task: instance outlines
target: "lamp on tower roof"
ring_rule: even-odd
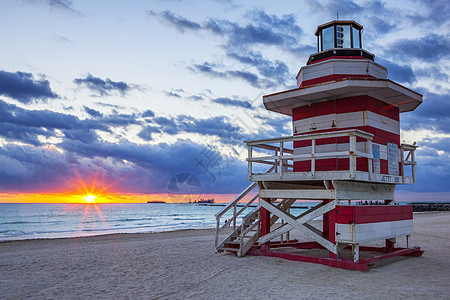
[[[314,34],[317,36],[317,49],[318,53],[312,54],[307,64],[333,56],[360,56],[374,61],[374,55],[362,49],[362,34],[363,26],[354,21],[342,20],[335,20],[319,26]]]

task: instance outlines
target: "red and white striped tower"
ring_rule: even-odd
[[[412,234],[412,207],[407,205],[395,205],[394,194],[396,184],[412,184],[415,180],[415,145],[401,144],[400,139],[400,113],[412,111],[422,103],[422,95],[388,79],[386,68],[374,62],[374,55],[363,49],[361,34],[363,27],[355,21],[333,21],[319,26],[316,31],[318,52],[310,55],[306,66],[302,67],[297,76],[297,88],[264,96],[263,101],[266,109],[292,117],[293,136],[245,142],[249,148],[248,165],[248,179],[254,183],[216,215],[218,228],[216,240],[216,250],[236,252],[240,256],[245,254],[274,256],[294,260],[324,264],[335,267],[357,270],[366,270],[374,261],[399,255],[420,256],[424,252],[418,247],[409,247],[408,237]],[[236,205],[255,186],[259,187],[259,207],[244,217],[240,226],[236,225],[237,216]],[[234,206],[233,226],[234,230],[223,242],[219,244],[220,217]],[[290,213],[291,205],[298,200],[314,200],[321,203],[296,217]],[[330,251],[327,258],[277,250],[284,247],[303,249],[320,248]],[[296,229],[314,241],[303,243],[290,239],[289,232]],[[386,240],[385,247],[368,247],[359,245],[374,240]],[[359,258],[360,250],[378,251],[384,254],[371,257]],[[319,216],[323,218],[322,232],[308,223]],[[406,248],[395,247],[396,238],[406,235]],[[264,173],[256,172],[255,164],[271,165],[270,170]],[[352,249],[352,259],[343,258],[344,249]],[[273,155],[267,156],[267,151],[273,151]]]

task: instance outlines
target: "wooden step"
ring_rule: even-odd
[[[225,242],[225,245],[240,245],[240,241],[239,240],[235,240],[233,241],[229,241]]]
[[[222,248],[218,248],[217,250],[222,251],[226,251],[233,252],[237,253],[239,250],[239,248],[235,248],[221,247]]]

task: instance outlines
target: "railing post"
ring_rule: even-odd
[[[278,159],[275,159],[275,165],[274,163],[275,167],[274,172],[277,173],[278,171]],[[274,156],[278,156],[278,150],[275,150],[275,152]]]
[[[412,173],[413,183],[415,183],[415,156],[415,149],[414,149],[410,151],[411,155],[411,161],[413,162],[411,166],[412,166]]]
[[[350,141],[349,147],[350,145],[349,154],[350,155],[349,162],[350,176],[351,178],[355,178],[356,176],[356,136],[352,134],[351,136],[350,134]]]
[[[402,180],[403,185],[405,182],[405,170],[404,165],[405,167],[404,152],[404,148],[402,144],[400,148],[401,152],[401,164]]]
[[[252,181],[251,180],[252,176],[252,145],[248,145],[248,160],[249,158],[248,163],[248,180]]]
[[[216,217],[217,225],[216,229],[215,244],[215,248],[219,247],[218,246],[219,237],[220,225],[220,216],[218,217]]]
[[[312,142],[311,147],[311,177],[314,178],[315,176],[315,163],[316,159],[315,158],[315,154],[316,140],[313,138],[311,142]]]
[[[237,229],[236,228],[236,224],[237,214],[236,216],[237,208],[237,203],[236,203],[233,208],[233,230]]]
[[[283,158],[282,158],[284,154],[283,147],[284,147],[284,143],[282,142],[280,142],[280,148],[279,163],[280,173],[279,171],[280,177],[281,180],[283,177],[284,170],[283,167]]]

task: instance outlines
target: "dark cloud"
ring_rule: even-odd
[[[43,78],[37,79],[34,78],[33,74],[29,73],[19,72],[9,72],[1,70],[0,73],[0,95],[4,95],[26,104],[32,101],[44,100],[55,98],[58,96],[51,90],[49,81]]]
[[[20,141],[20,142],[37,146],[42,145],[38,138],[39,134],[40,135],[48,137],[50,136],[55,132],[52,130],[50,131],[43,128],[29,127],[23,125],[1,122],[0,120],[0,136],[7,140],[14,141]]]
[[[413,13],[409,13],[407,16],[411,21],[411,23],[415,25],[428,26],[437,25],[443,28],[449,23],[450,7],[447,0],[437,0],[433,1],[423,0],[416,0],[417,6],[421,9],[414,9]]]
[[[403,83],[413,83],[416,79],[413,71],[410,65],[400,65],[391,61],[379,58],[375,60],[382,65],[387,68],[388,72],[388,78],[394,81],[397,81]]]
[[[388,52],[395,56],[404,60],[410,61],[412,59],[418,59],[422,61],[431,63],[436,62],[444,58],[448,59],[450,56],[450,35],[445,35],[429,34],[429,35],[414,39],[401,39],[394,42],[387,50]]]
[[[218,98],[212,99],[213,102],[224,105],[225,106],[232,106],[250,109],[252,108],[252,106],[248,101],[242,100],[237,100],[224,97],[222,97]]]
[[[416,170],[416,183],[411,186],[400,186],[400,190],[406,190],[414,192],[450,192],[450,186],[447,182],[450,175],[450,162],[446,153],[450,153],[450,139],[448,138],[437,139],[433,138],[423,140],[419,143],[419,147],[416,151],[416,159],[417,163]],[[442,151],[444,154],[438,154]]]
[[[64,160],[64,155],[57,151],[39,147],[11,145],[5,145],[0,148],[0,162],[3,166],[0,170],[0,191],[5,192],[49,192],[61,189],[60,191],[67,191],[67,182],[73,179],[74,175],[71,170],[71,166]]]
[[[149,141],[153,139],[152,134],[155,133],[161,133],[161,131],[158,127],[154,126],[145,126],[138,134],[139,137],[146,141]]]
[[[275,15],[269,15],[261,10],[250,10],[246,16],[247,24],[241,24],[220,19],[209,19],[202,23],[192,21],[168,11],[157,13],[150,11],[147,12],[148,16],[156,18],[163,23],[171,26],[183,33],[188,30],[194,31],[205,30],[217,35],[222,36],[226,38],[228,47],[240,47],[253,44],[272,45],[292,47],[298,46],[299,42],[299,38],[302,34],[302,30],[296,23],[295,14],[289,14],[279,17]]]
[[[448,93],[440,95],[429,92],[424,93],[423,102],[414,112],[402,114],[402,128],[408,130],[423,128],[442,133],[450,133],[450,116],[448,112],[450,111],[450,94]]]
[[[142,117],[146,118],[150,117],[154,117],[155,116],[154,112],[150,110],[147,110],[142,113]]]
[[[103,116],[103,114],[98,111],[94,109],[92,109],[86,106],[84,106],[84,109],[90,116],[98,118]]]
[[[0,135],[11,141],[19,141],[35,145],[41,145],[38,136],[50,137],[55,136],[55,130],[57,129],[61,131],[66,139],[75,139],[87,144],[99,140],[95,130],[100,130],[106,132],[110,132],[109,126],[127,126],[131,124],[139,124],[134,115],[115,115],[90,119],[81,120],[77,117],[72,115],[59,113],[47,110],[27,110],[5,102],[0,99],[0,126],[3,130],[0,130]]]
[[[166,133],[171,134],[169,135],[174,135],[180,132],[180,129],[178,125],[175,120],[164,117],[157,117],[153,119],[153,122],[160,126],[160,129]]]
[[[66,141],[59,146],[67,151],[83,157],[110,159],[114,173],[119,173],[123,161],[129,162],[128,172],[119,179],[115,178],[116,183],[115,187],[124,192],[145,192],[150,193],[167,191],[167,186],[170,179],[178,173],[191,173],[200,178],[205,193],[232,193],[237,192],[248,184],[246,178],[245,167],[243,163],[234,161],[228,161],[215,150],[186,140],[170,144],[161,143],[156,145],[141,145],[125,142],[119,144],[111,143],[97,143],[85,145],[77,141]],[[202,153],[206,152],[217,157],[221,167],[220,174],[216,164],[216,169],[205,170],[200,163],[203,158]],[[220,180],[214,181],[211,175],[220,176]]]
[[[110,78],[102,79],[98,77],[95,77],[89,74],[84,78],[78,78],[74,79],[74,83],[80,86],[86,87],[91,91],[100,96],[108,96],[112,94],[112,92],[118,92],[123,95],[124,95],[131,90],[131,86],[123,81],[112,81]]]
[[[247,51],[249,52],[232,53],[228,53],[228,56],[244,64],[253,66],[257,69],[259,73],[267,78],[274,78],[278,85],[283,85],[287,81],[290,76],[288,66],[284,62],[277,60],[273,61],[263,58],[262,54],[258,51]]]
[[[414,72],[418,77],[432,78],[432,79],[445,82],[449,82],[449,74],[445,73],[442,69],[443,66],[434,64],[435,65],[424,67],[423,68],[415,67]]]
[[[4,101],[0,100],[0,122],[14,124],[22,126],[52,129],[98,129],[105,130],[106,126],[90,120],[82,121],[75,116],[67,114],[64,114],[47,110],[27,110],[12,104],[9,104]]]

